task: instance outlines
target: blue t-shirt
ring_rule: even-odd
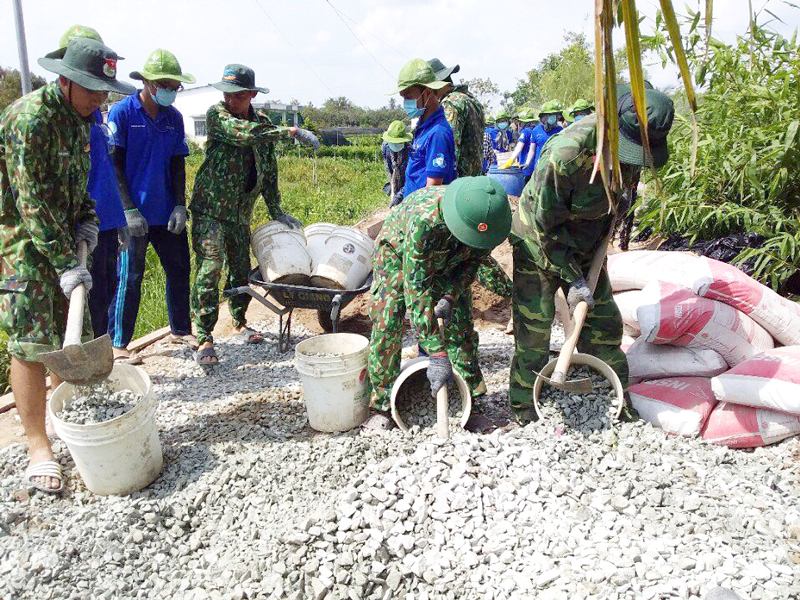
[[[90,126],[90,153],[91,165],[89,173],[87,189],[90,196],[95,202],[95,210],[99,220],[99,231],[106,231],[126,226],[126,221],[118,190],[116,177],[113,164],[109,152],[109,140],[107,135],[108,127],[104,125],[102,115],[98,108],[93,115],[95,123]]]
[[[444,115],[444,110],[440,107],[427,119],[419,123],[415,131],[406,169],[406,179],[404,189],[405,198],[418,189],[425,187],[427,178],[442,178],[445,185],[453,181],[457,176],[455,160],[455,148],[452,130]]]
[[[518,156],[517,160],[523,167],[524,176],[527,177],[532,174],[535,162],[533,159],[527,167],[525,166],[529,153],[532,149],[533,133],[535,127],[525,127],[520,132],[518,143],[523,143],[523,148]]]
[[[498,138],[505,133],[508,141],[509,150],[513,150],[513,136],[512,132],[509,127],[504,130],[495,127],[492,131],[492,144],[494,149],[502,151],[497,142]]]
[[[536,144],[535,151],[535,155],[532,164],[531,172],[533,172],[533,168],[535,168],[543,148],[548,139],[563,130],[559,125],[555,127],[548,132],[544,129],[543,125],[539,124],[532,130],[532,142]]]
[[[170,173],[170,164],[173,156],[187,156],[189,152],[185,139],[183,120],[179,111],[173,107],[162,107],[154,120],[149,116],[142,106],[138,92],[112,105],[109,115],[109,126],[114,137],[111,143],[126,149],[126,173],[131,201],[142,214],[150,226],[166,226],[175,204]]]

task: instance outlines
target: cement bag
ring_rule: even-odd
[[[623,334],[620,346],[623,352],[627,354],[629,350],[634,343],[637,338],[629,335]]]
[[[728,370],[728,365],[719,353],[713,350],[703,349],[695,349],[647,343],[641,336],[631,345],[626,354],[629,367],[629,378],[631,383],[680,376],[709,378],[724,372]]]
[[[630,386],[631,405],[636,409],[642,419],[672,434],[690,437],[698,436],[717,403],[711,388],[710,378],[692,377],[679,377],[655,380]]]
[[[765,408],[800,415],[800,346],[795,345],[778,348],[764,352],[738,365],[729,371],[714,378],[712,387],[718,400],[732,403]]]
[[[703,439],[715,444],[727,446],[733,448],[749,448],[770,445],[792,436],[800,434],[800,416],[787,414],[769,410],[720,402],[710,415],[702,432]]]
[[[643,291],[642,305],[636,310],[642,336],[646,341],[657,344],[667,344],[684,347],[716,350],[725,360],[732,367],[765,350],[773,348],[774,343],[770,334],[748,316],[725,304],[697,296],[692,291],[673,284],[659,281],[649,284]]]
[[[640,332],[636,310],[641,303],[642,292],[638,290],[633,290],[614,294],[613,298],[621,314],[624,328],[623,333],[630,336],[638,336]]]
[[[750,277],[734,266],[702,256],[695,265],[694,280],[691,287],[700,296],[725,303],[748,315],[765,329],[779,342],[784,345],[800,344],[800,305],[785,298]]]
[[[607,268],[613,292],[618,292],[630,290],[640,290],[653,281],[661,280],[689,287],[692,282],[692,270],[699,257],[690,253],[659,251],[629,251],[608,256]]]

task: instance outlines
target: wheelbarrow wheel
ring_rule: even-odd
[[[329,310],[322,310],[317,310],[317,315],[318,321],[323,330],[327,333],[333,332],[334,328],[332,319]]]

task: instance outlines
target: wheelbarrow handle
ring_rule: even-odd
[[[82,283],[72,290],[69,300],[69,305],[66,328],[64,339],[63,348],[69,357],[70,353],[74,352],[73,348],[79,352],[79,347],[81,343],[84,311],[86,299],[86,288]],[[88,246],[86,241],[82,241],[78,243],[77,254],[79,265],[85,267],[87,262]]]

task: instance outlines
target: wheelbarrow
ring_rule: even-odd
[[[289,350],[291,339],[291,324],[293,309],[298,308],[313,309],[317,310],[317,318],[324,331],[337,334],[341,310],[357,297],[369,290],[372,283],[372,273],[360,288],[353,290],[345,290],[270,282],[263,279],[259,268],[252,270],[249,276],[249,285],[223,290],[223,296],[230,297],[240,294],[247,294],[271,310],[279,319],[278,352],[285,352]],[[258,286],[268,293],[262,295],[253,288]],[[278,304],[270,301],[271,296]]]

